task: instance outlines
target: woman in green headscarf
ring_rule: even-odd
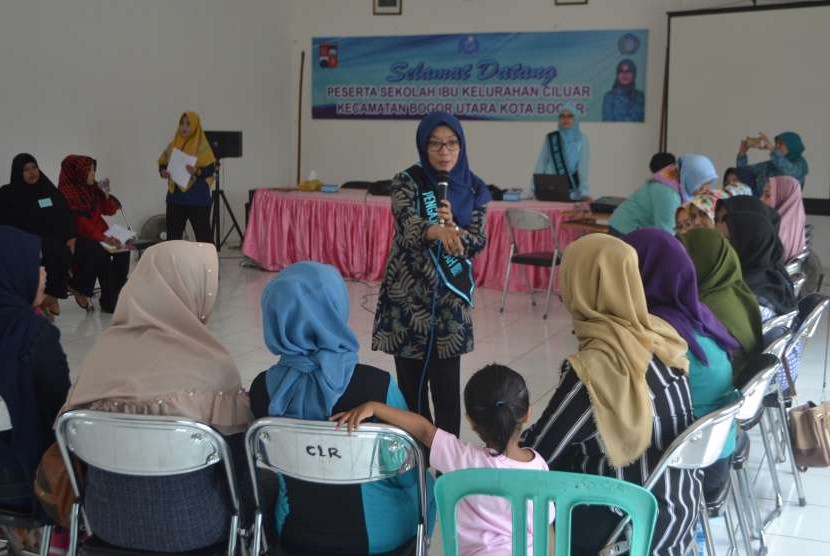
[[[727,239],[714,229],[695,229],[680,237],[696,269],[700,299],[711,311],[741,345],[740,349],[732,353],[733,370],[735,378],[743,371],[747,357],[761,351],[763,347],[761,315],[756,297],[744,282],[739,258]]]
[[[736,160],[738,168],[745,168],[752,172],[756,182],[747,184],[753,189],[753,194],[757,197],[761,197],[763,189],[770,177],[781,176],[790,176],[798,180],[803,190],[806,177],[809,172],[809,167],[803,156],[805,148],[801,138],[796,132],[788,131],[775,136],[773,144],[764,133],[758,135],[759,142],[756,148],[770,151],[770,160],[754,164],[748,164],[747,152],[749,148],[747,138],[741,141],[738,155]]]

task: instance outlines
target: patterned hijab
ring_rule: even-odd
[[[788,262],[803,251],[806,245],[805,230],[806,217],[802,199],[801,185],[796,179],[789,176],[778,176],[769,179],[768,184],[772,206],[778,213],[780,217],[780,224],[778,233],[784,248],[783,262]]]
[[[717,202],[726,196],[722,190],[710,190],[705,192],[696,194],[692,197],[691,202],[696,208],[707,215],[714,225],[715,219]]]
[[[620,240],[604,234],[590,234],[573,242],[565,249],[561,267],[561,290],[564,303],[571,315],[574,330],[579,342],[579,351],[567,359],[588,392],[600,436],[611,465],[619,469],[636,460],[651,443],[653,419],[645,373],[655,356],[670,367],[688,372],[687,345],[672,327],[659,318],[649,314],[634,248]]]
[[[189,133],[185,138],[180,134],[178,126],[172,139],[164,151],[159,157],[158,162],[159,166],[167,166],[173,149],[177,149],[191,156],[197,156],[196,167],[201,168],[214,164],[216,160],[209,142],[202,128],[200,116],[194,112],[189,111],[182,114],[179,121],[186,116],[190,124]],[[169,178],[168,183],[168,190],[171,194],[179,186]],[[213,188],[214,176],[203,176],[209,187]],[[186,187],[180,190],[187,191],[195,182],[197,177],[193,175]]]
[[[270,399],[268,415],[314,420],[323,420],[329,417],[335,404],[347,388],[358,362],[358,340],[349,327],[349,300],[347,288],[338,271],[332,266],[310,261],[294,264],[284,269],[266,286],[261,299],[265,342],[269,350],[280,357],[279,361],[266,371],[266,384]]]
[[[681,237],[680,241],[685,247],[695,267],[699,294],[702,301],[740,344],[747,354],[758,353],[762,345],[762,326],[760,312],[756,298],[743,279],[740,262],[736,252],[722,234],[712,229],[694,229]]]
[[[88,174],[96,165],[96,161],[90,157],[81,155],[69,155],[62,160],[59,178],[59,190],[66,200],[70,210],[77,215],[88,216],[97,210],[100,203],[101,192],[96,186],[87,184]]]
[[[729,231],[729,239],[740,260],[744,279],[749,287],[754,292],[760,303],[771,308],[778,314],[783,314],[794,310],[797,304],[792,284],[783,264],[783,245],[769,221],[747,212],[736,212],[728,214],[726,221]]]
[[[658,316],[673,326],[680,335],[689,345],[690,350],[703,364],[708,364],[708,360],[695,335],[702,334],[714,340],[725,351],[736,349],[739,345],[705,305],[699,301],[696,275],[694,266],[682,244],[666,231],[658,229],[641,229],[626,235],[624,240],[636,249],[638,256],[640,273],[643,281],[649,312]]]
[[[442,125],[446,126],[454,132],[460,143],[460,149],[457,162],[450,172],[450,181],[447,191],[447,199],[451,202],[453,215],[457,223],[462,227],[466,228],[472,220],[472,212],[486,204],[491,200],[490,192],[482,180],[470,170],[467,155],[467,143],[460,121],[451,114],[444,112],[434,112],[425,116],[419,124],[416,135],[416,143],[419,155],[420,164],[433,186],[437,185],[437,172],[429,163],[427,144],[435,128]]]

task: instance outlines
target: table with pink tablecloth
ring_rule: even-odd
[[[368,196],[363,190],[342,190],[337,193],[304,192],[261,189],[255,192],[251,206],[242,252],[267,270],[277,271],[298,261],[313,260],[330,264],[338,268],[345,278],[377,282],[382,280],[394,230],[389,197]],[[510,208],[526,208],[543,212],[552,218],[561,248],[583,233],[579,229],[564,229],[559,225],[573,214],[574,204],[532,201],[512,202],[493,201],[487,206],[487,247],[473,260],[474,276],[478,287],[501,289],[510,246],[505,211]],[[553,241],[549,233],[540,231],[520,234],[517,240],[522,251],[553,250]],[[548,270],[529,268],[530,281],[534,288],[547,287]],[[510,291],[526,290],[520,271],[511,273]]]

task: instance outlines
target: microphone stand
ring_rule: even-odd
[[[221,187],[220,175],[221,159],[217,159],[214,170],[215,186],[212,197],[211,232],[217,252],[219,252],[231,234],[235,230],[240,238],[240,242],[244,242],[244,235],[241,229],[224,192]],[[223,204],[232,221],[232,226],[222,238],[221,230],[221,212]]]

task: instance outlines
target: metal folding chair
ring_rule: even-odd
[[[41,535],[39,556],[48,556],[52,529],[52,525],[43,521],[37,516],[30,513],[8,509],[1,507],[4,500],[0,499],[0,528],[6,539],[6,547],[13,556],[24,556],[24,550],[12,532],[12,528],[35,529],[40,529]],[[0,433],[13,430],[13,423],[6,402],[0,396]]]
[[[806,275],[798,271],[797,273],[790,275],[790,280],[793,286],[793,289],[796,297],[798,297],[807,279]]]
[[[419,444],[408,434],[397,427],[381,424],[362,424],[358,430],[349,433],[344,429],[338,430],[335,423],[272,417],[257,419],[246,433],[246,453],[256,506],[251,555],[268,553],[263,534],[263,509],[257,470],[261,469],[305,481],[327,485],[362,484],[396,477],[414,469],[418,479],[420,517],[414,540],[416,556],[427,556],[427,505],[425,459]],[[401,552],[409,552],[412,542],[403,546]]]
[[[711,465],[719,459],[729,435],[736,417],[743,403],[743,399],[739,399],[698,419],[679,435],[665,451],[643,487],[650,490],[655,486],[669,468],[698,470]],[[611,556],[623,553],[629,549],[627,541],[617,542],[618,537],[622,534],[628,523],[628,519],[623,519],[610,535],[602,552],[603,555]],[[714,545],[703,495],[701,491],[699,514],[706,539],[708,554],[714,554]],[[730,540],[734,543],[731,517],[727,511],[726,515],[727,527],[730,533]],[[739,507],[733,491],[731,491],[735,507]],[[745,518],[739,513],[739,520]]]
[[[83,513],[88,535],[94,534],[85,517],[83,506],[83,487],[74,473],[73,455],[90,465],[108,472],[125,475],[153,477],[178,475],[194,472],[219,464],[223,466],[232,508],[227,549],[227,556],[235,555],[239,532],[239,499],[230,451],[223,437],[210,426],[190,419],[167,416],[136,415],[80,410],[63,413],[56,422],[56,434],[58,443],[76,499],[72,507],[70,526],[70,545],[66,556],[75,556],[79,546],[79,517]],[[96,548],[97,553],[106,552]]]
[[[799,314],[798,310],[768,319],[769,320],[763,323],[762,331],[765,337],[772,329],[783,326],[787,329],[791,328],[795,320]]]
[[[554,280],[555,268],[561,261],[561,255],[558,245],[555,228],[550,218],[545,213],[524,209],[508,209],[505,214],[511,243],[505,274],[500,312],[503,313],[508,289],[512,264],[521,265],[523,277],[531,297],[532,306],[536,306],[534,292],[527,273],[526,266],[533,266],[551,269],[546,293],[543,319],[547,319],[550,294]],[[549,229],[554,247],[553,251],[537,251],[521,252],[517,240],[517,232],[531,232]]]

